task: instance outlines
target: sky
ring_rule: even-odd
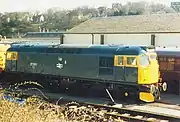
[[[0,6],[0,12],[6,12],[23,11],[40,10],[49,8],[54,7],[59,7],[63,9],[71,9],[75,8],[79,6],[83,6],[85,5],[93,7],[97,7],[102,5],[104,6],[111,7],[112,3],[114,3],[116,2],[124,4],[129,1],[130,2],[146,1],[156,3],[162,3],[168,5],[170,5],[170,2],[180,2],[180,0],[0,0],[1,1]]]

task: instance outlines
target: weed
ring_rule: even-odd
[[[52,122],[82,122],[87,121],[100,122],[98,121],[104,122],[108,122],[110,121],[117,122],[115,121],[122,122],[119,118],[117,119],[110,117],[105,116],[105,112],[102,110],[98,110],[90,106],[88,107],[81,106],[80,104],[73,102],[65,104],[59,105],[58,106],[59,101],[63,98],[60,97],[57,101],[56,104],[52,104],[45,101],[48,99],[39,88],[28,88],[23,90],[19,87],[28,84],[34,84],[42,87],[41,85],[34,82],[24,82],[26,83],[21,83],[13,85],[7,89],[4,89],[0,91],[0,122]],[[15,102],[13,101],[17,101],[17,96],[22,96],[26,94],[25,92],[29,91],[30,90],[35,90],[41,93],[43,97],[44,98],[34,95],[29,96],[25,99],[24,100],[24,104],[20,104],[19,102]],[[11,100],[9,99],[4,99],[4,94],[7,95],[11,96]],[[44,100],[45,97],[46,100]]]

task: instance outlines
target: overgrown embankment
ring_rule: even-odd
[[[87,121],[94,122],[121,122],[120,118],[118,119],[113,118],[105,115],[106,111],[101,109],[96,109],[91,106],[86,107],[84,106],[80,106],[76,103],[71,103],[59,105],[52,104],[45,101],[43,101],[37,97],[30,97],[24,102],[15,103],[17,102],[11,102],[8,100],[2,98],[3,94],[1,94],[0,103],[0,122],[78,122],[83,122]]]

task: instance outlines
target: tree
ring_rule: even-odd
[[[25,33],[29,31],[38,31],[39,27],[48,29],[50,31],[57,31],[66,30],[72,28],[77,25],[93,17],[102,17],[115,16],[136,15],[146,14],[161,13],[173,13],[177,11],[179,11],[179,6],[174,4],[171,8],[166,6],[162,4],[152,4],[150,5],[145,2],[130,2],[124,5],[120,3],[114,3],[112,4],[112,8],[108,8],[104,6],[102,6],[98,8],[94,8],[86,6],[78,7],[72,10],[61,10],[58,8],[51,8],[46,11],[42,13],[38,11],[34,13],[26,12],[19,12],[3,13],[5,14],[0,13],[0,35],[5,35],[10,37],[13,36],[17,35],[20,33]],[[44,17],[44,21],[40,21],[40,20],[42,16]]]
[[[180,12],[180,2],[171,2],[171,7],[174,11],[179,12]]]

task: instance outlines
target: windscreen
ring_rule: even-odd
[[[143,66],[149,66],[150,65],[149,56],[145,54],[144,54],[140,56],[140,65]]]

